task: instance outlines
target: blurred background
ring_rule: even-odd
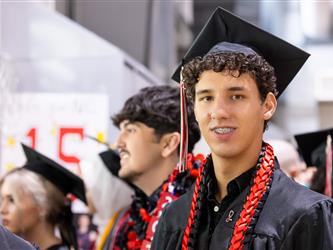
[[[1,0],[0,5],[0,83],[1,89],[0,104],[1,168],[7,170],[16,165],[23,163],[24,158],[20,148],[20,142],[27,143],[79,172],[79,163],[82,158],[102,150],[106,146],[88,138],[94,138],[101,142],[112,143],[116,137],[117,129],[112,126],[109,117],[120,109],[126,99],[144,86],[166,83],[175,84],[170,77],[181,58],[216,6],[221,6],[241,17],[309,52],[311,56],[305,65],[279,100],[278,111],[264,136],[268,139],[281,139],[292,141],[295,134],[333,127],[333,1],[210,1],[110,0],[71,0],[7,1]],[[203,141],[197,146],[196,151],[209,152]]]

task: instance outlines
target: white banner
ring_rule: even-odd
[[[108,96],[99,94],[70,94],[38,93],[25,93],[23,94],[14,94],[11,100],[11,104],[7,106],[5,110],[1,138],[1,171],[7,171],[14,167],[23,165],[26,160],[20,143],[22,142],[32,147],[78,174],[80,173],[79,164],[81,158],[96,154],[105,149],[104,145],[87,138],[85,134],[97,138],[102,141],[106,138],[109,121],[108,102]]]

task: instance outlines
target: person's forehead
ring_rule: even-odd
[[[17,188],[21,186],[22,179],[19,179],[16,173],[12,173],[8,175],[4,178],[2,185],[1,186],[2,191],[4,189],[10,189],[10,191],[15,192]]]
[[[1,190],[0,191],[2,196],[4,196],[11,195],[14,191],[15,190],[11,187],[13,187],[13,184],[7,177],[3,182],[1,186]]]
[[[240,74],[237,72],[231,72],[227,71],[217,72],[211,70],[203,72],[198,80],[197,84],[195,86],[196,93],[200,92],[200,91],[205,89],[209,86],[211,87],[222,88],[229,91],[240,91],[245,90],[243,91],[249,90],[251,85],[256,86],[256,82],[250,73],[247,72]]]
[[[123,130],[130,126],[134,126],[135,127],[140,131],[146,132],[150,132],[154,133],[155,129],[151,127],[150,127],[144,123],[139,121],[135,121],[125,120],[121,122],[119,128],[120,126],[120,130]]]
[[[13,178],[7,178],[12,176],[8,176],[3,183],[0,191],[2,198],[3,198],[7,197],[8,199],[10,197],[20,201],[27,199],[26,196],[28,196],[27,192],[26,192],[21,184],[17,179]]]
[[[138,121],[130,121],[129,119],[125,119],[127,120],[123,120],[120,124],[119,126],[122,130],[122,128],[126,128],[127,126],[131,125],[139,127],[143,125],[140,124],[144,124]]]

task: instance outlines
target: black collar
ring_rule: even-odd
[[[151,212],[156,206],[162,187],[165,182],[163,182],[163,184],[159,187],[149,196],[146,195],[141,189],[137,188],[133,191],[135,191],[135,194],[131,197],[133,198],[132,205],[132,209],[136,210],[136,208],[144,208],[149,212]]]
[[[250,183],[254,173],[255,173],[255,169],[256,167],[254,166],[234,179],[228,183],[227,188],[228,196],[236,196],[240,194]],[[208,167],[209,175],[210,177],[208,182],[207,193],[207,199],[210,201],[216,201],[215,196],[217,188],[217,182],[213,166],[212,160],[210,158],[207,162],[206,168],[207,167]]]

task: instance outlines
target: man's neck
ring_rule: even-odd
[[[149,197],[155,190],[159,188],[172,172],[175,167],[176,167],[178,158],[170,158],[172,157],[165,159],[162,161],[149,171],[145,173],[132,183],[139,188]]]
[[[218,190],[216,190],[216,200],[221,201],[227,194],[227,187],[228,183],[236,178],[251,168],[254,167],[258,160],[260,152],[261,144],[260,147],[254,148],[244,153],[239,156],[228,158],[223,158],[218,156],[213,153],[212,154],[213,165],[217,183]]]

